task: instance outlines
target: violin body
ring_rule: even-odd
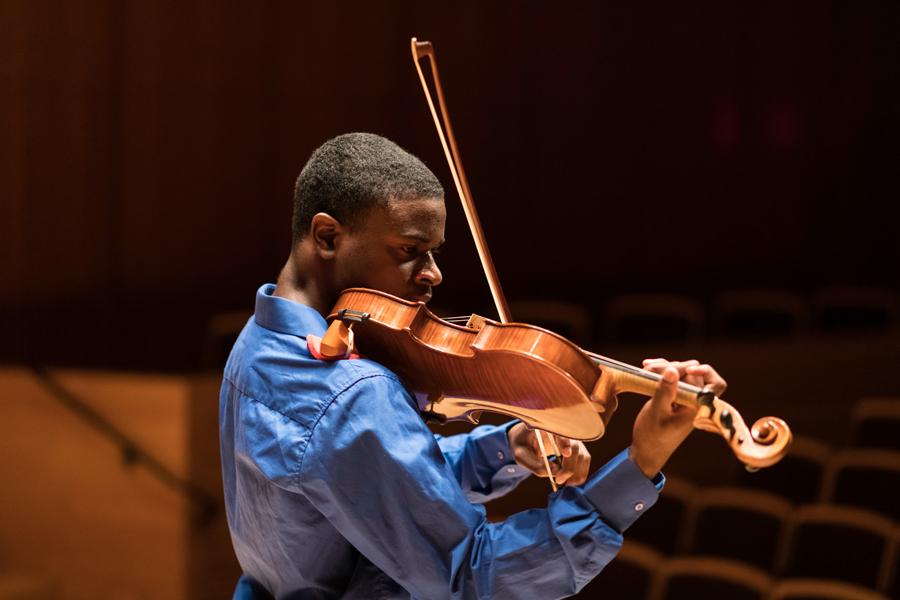
[[[466,419],[476,423],[480,411],[497,412],[531,423],[540,423],[543,430],[574,439],[587,441],[601,438],[606,428],[599,414],[606,411],[606,398],[591,398],[602,373],[577,346],[557,334],[531,325],[483,320],[478,328],[452,324],[437,317],[421,302],[411,302],[374,290],[351,288],[342,293],[329,318],[333,321],[342,311],[369,316],[353,323],[357,351],[364,356],[373,358],[397,373],[414,393],[427,395],[429,411],[449,420]]]

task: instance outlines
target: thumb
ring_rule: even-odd
[[[555,436],[558,447],[563,457],[569,457],[572,455],[574,442],[570,439],[565,437],[559,436]]]
[[[663,371],[661,380],[652,398],[652,402],[654,406],[659,407],[669,406],[675,399],[677,391],[677,385],[679,377],[678,372],[674,367],[669,366]]]

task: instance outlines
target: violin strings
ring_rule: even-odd
[[[655,373],[612,359],[603,356],[589,351],[584,351],[596,364],[611,367],[628,373],[634,375],[657,382],[661,381],[662,375]],[[683,390],[691,393],[698,394],[704,391],[699,387],[683,382],[678,382],[678,387]]]
[[[454,316],[450,317],[445,317],[442,319],[453,324],[460,323],[465,323],[469,321],[470,316]]]

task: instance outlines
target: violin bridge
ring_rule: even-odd
[[[485,326],[486,322],[486,318],[473,313],[469,318],[466,324],[467,328],[475,330],[481,330]]]

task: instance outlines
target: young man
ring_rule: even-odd
[[[658,471],[691,430],[692,411],[672,405],[678,378],[724,391],[724,382],[710,366],[653,359],[645,367],[663,374],[663,383],[635,420],[632,446],[589,477],[590,456],[582,443],[559,438],[563,459],[554,475],[563,488],[549,497],[547,509],[518,513],[502,523],[487,523],[481,503],[507,493],[532,472],[545,476],[532,433],[522,423],[478,427],[465,436],[435,437],[422,421],[417,404],[396,375],[378,363],[364,359],[318,361],[307,346],[307,335],[323,336],[326,316],[343,288],[369,287],[411,300],[428,301],[442,277],[434,256],[444,239],[445,211],[442,186],[423,163],[386,139],[370,134],[350,134],[334,138],[316,150],[298,178],[295,193],[292,251],[275,285],[263,285],[257,293],[255,313],[237,340],[225,370],[220,407],[221,448],[227,515],[235,551],[244,572],[234,597],[289,598],[556,598],[574,594],[616,556],[625,529],[655,502],[664,479]]]

